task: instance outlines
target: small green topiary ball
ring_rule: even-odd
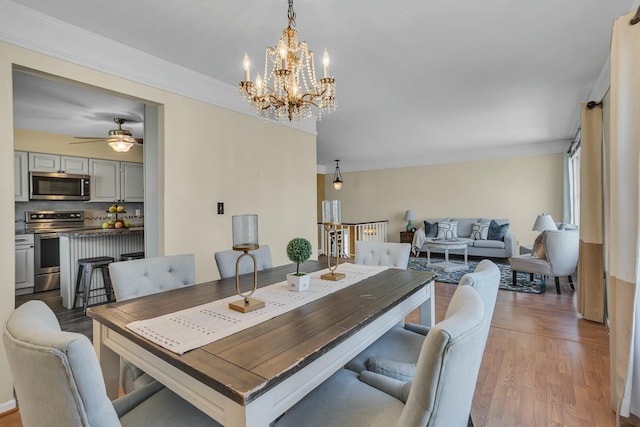
[[[288,243],[287,248],[287,255],[290,260],[295,263],[299,266],[300,263],[303,263],[309,259],[312,253],[312,248],[311,244],[307,239],[303,238],[294,238]]]

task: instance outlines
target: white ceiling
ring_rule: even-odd
[[[565,148],[577,129],[580,103],[586,101],[608,57],[612,20],[632,9],[632,0],[539,0],[526,2],[509,0],[409,1],[402,2],[353,0],[295,1],[297,32],[318,53],[326,47],[331,55],[331,73],[337,80],[338,109],[318,123],[318,163],[333,170],[333,159],[340,159],[343,171],[362,170],[516,155],[527,150],[557,152]],[[242,57],[245,50],[251,56],[255,70],[263,68],[264,47],[275,44],[286,23],[287,3],[283,0],[207,1],[185,0],[178,2],[150,0],[95,2],[76,0],[15,0],[13,2],[235,86],[242,77]],[[57,89],[38,95],[29,83],[16,87],[16,102],[25,104],[16,111],[16,125],[36,123],[31,114],[54,116],[48,123],[63,123],[62,110],[74,108],[72,121],[86,116],[88,122],[106,118],[106,131],[112,128],[110,113],[142,115],[136,107],[104,103],[85,96],[83,101]],[[92,137],[97,130],[76,128],[69,134]],[[44,108],[59,99],[66,100],[65,108]],[[37,107],[28,104],[38,96]]]

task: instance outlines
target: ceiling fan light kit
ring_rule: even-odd
[[[329,76],[328,70],[330,59],[326,49],[323,56],[323,76],[320,80],[316,80],[314,57],[313,51],[309,50],[306,42],[298,42],[298,34],[295,28],[295,13],[293,9],[293,0],[288,0],[288,27],[282,31],[282,35],[275,48],[267,47],[266,52],[264,72],[264,80],[258,72],[255,82],[251,81],[249,56],[245,53],[243,60],[244,78],[238,85],[238,91],[255,109],[257,114],[267,118],[271,116],[277,120],[295,121],[312,116],[311,105],[317,107],[319,120],[321,120],[323,111],[330,112],[336,110],[336,88],[335,79]]]
[[[106,141],[108,144],[114,151],[123,153],[128,151],[135,145],[142,145],[140,141],[133,137],[131,132],[125,129],[122,129],[122,124],[126,123],[126,119],[115,117],[112,120],[118,125],[118,129],[109,130],[108,137],[103,139],[96,139],[91,141],[75,142],[80,143]]]

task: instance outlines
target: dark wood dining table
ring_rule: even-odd
[[[180,355],[160,347],[126,328],[126,324],[133,321],[153,318],[235,295],[235,277],[203,283],[129,300],[88,308],[87,313],[93,320],[94,346],[102,368],[109,397],[117,398],[120,357],[124,357],[225,426],[266,426],[316,387],[416,308],[420,308],[420,323],[430,326],[434,321],[434,273],[390,268],[382,272],[298,308],[229,336]],[[295,265],[286,265],[260,271],[257,276],[260,287],[284,281],[286,273],[295,272]],[[301,271],[314,272],[327,267],[316,261],[309,261],[301,266]]]

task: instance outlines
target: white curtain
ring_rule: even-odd
[[[563,164],[563,215],[562,222],[567,223],[573,223],[574,214],[573,211],[573,202],[574,196],[573,191],[572,162],[570,153],[564,153]]]
[[[640,340],[638,336],[639,314],[637,285],[640,281],[639,273],[640,263],[640,122],[640,24],[633,26],[629,24],[634,11],[614,21],[611,52],[611,120],[609,170],[610,176],[609,196],[610,204],[608,229],[610,240],[607,244],[609,266],[609,279],[608,310],[610,322],[611,403],[621,416],[640,416]]]

